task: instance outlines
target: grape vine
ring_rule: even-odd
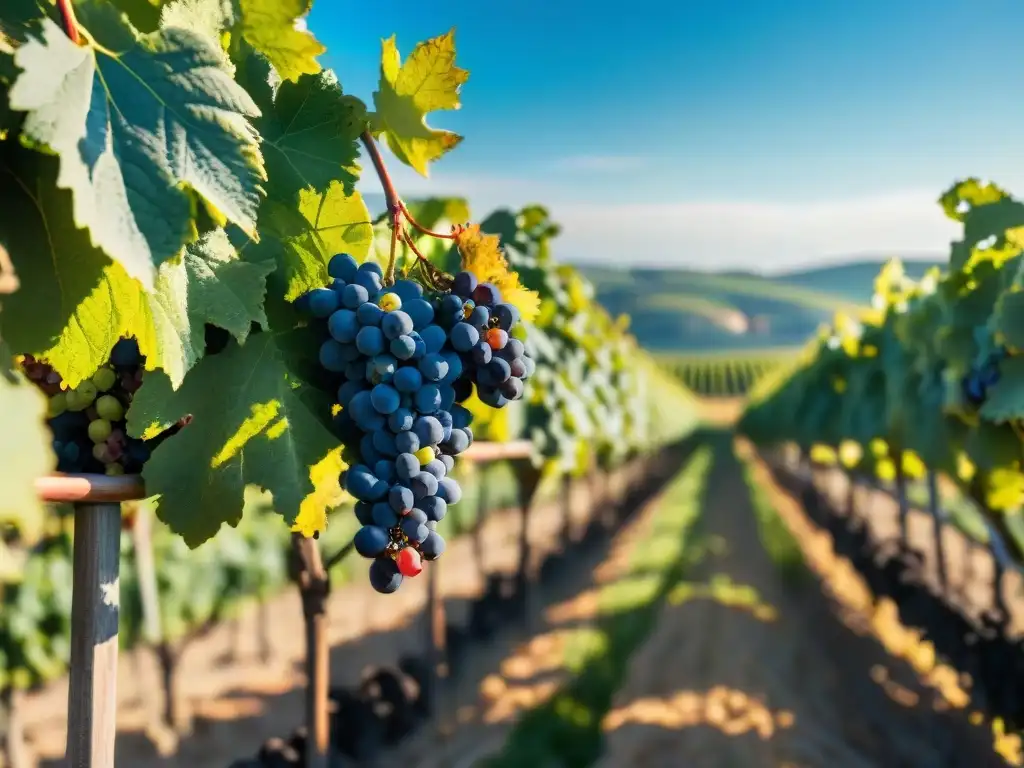
[[[1021,429],[1024,416],[1024,340],[1020,315],[1024,306],[1024,205],[995,184],[969,179],[953,185],[939,200],[946,215],[963,225],[963,237],[952,244],[948,270],[934,270],[916,283],[905,276],[898,262],[888,264],[876,280],[874,308],[858,319],[842,316],[809,345],[796,369],[762,381],[742,422],[743,430],[763,444],[791,441],[818,454],[830,453],[843,463],[891,480],[900,472],[907,478],[922,477],[928,468],[950,476],[988,514],[993,526],[1002,531],[1024,503],[1024,472]]]

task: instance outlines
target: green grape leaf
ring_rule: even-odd
[[[180,299],[183,281],[196,359],[202,356],[204,344],[199,329],[208,323],[229,331],[239,343],[245,343],[254,322],[266,330],[269,324],[263,306],[266,292],[267,278],[276,268],[273,262],[240,261],[224,230],[213,230],[188,247],[175,279],[167,281],[175,287],[167,292],[174,299]]]
[[[985,401],[980,410],[981,417],[995,423],[1024,419],[1024,357],[1014,356],[1002,361],[999,365],[1000,376],[996,384],[988,389]]]
[[[1013,467],[1021,458],[1021,448],[1020,441],[1015,432],[1008,425],[998,425],[982,420],[977,426],[968,433],[965,442],[965,450],[972,462],[982,471],[990,472],[998,468]]]
[[[266,176],[256,134],[248,119],[259,111],[247,93],[232,80],[225,54],[197,33],[171,28],[141,36],[115,8],[95,0],[84,0],[75,6],[91,44],[77,47],[53,21],[44,21],[41,35],[18,48],[15,59],[21,73],[9,93],[11,107],[27,114],[21,137],[46,148],[60,158],[59,186],[73,192],[75,222],[89,229],[93,242],[148,288],[154,284],[156,267],[179,254],[183,246],[195,238],[194,208],[198,197],[215,216],[232,222],[255,239],[257,213]]]
[[[462,142],[462,136],[450,131],[434,129],[425,124],[427,113],[440,110],[454,110],[460,107],[459,94],[461,87],[468,79],[469,72],[455,65],[454,28],[447,33],[418,44],[403,64],[393,36],[383,41],[379,90],[374,92],[375,113],[372,117],[375,133],[381,134],[394,155],[424,176],[428,176],[428,165]]]
[[[327,70],[316,75],[303,75],[295,82],[283,82],[278,89],[272,103],[263,103],[258,90],[255,98],[264,115],[255,123],[262,137],[264,154],[269,177],[268,196],[278,200],[291,202],[301,190],[308,188],[323,194],[335,182],[341,182],[346,195],[354,193],[360,170],[357,162],[360,136],[367,126],[366,107],[357,97],[344,95],[334,72]],[[252,77],[259,77],[260,62],[256,61],[250,65],[254,71],[246,74]]]
[[[70,193],[56,187],[57,160],[3,142],[0,146],[0,180],[7,191],[5,216],[0,217],[0,240],[7,242],[13,261],[22,278],[22,289],[5,301],[4,336],[15,350],[47,360],[72,388],[105,363],[113,345],[123,336],[135,336],[147,360],[147,370],[164,369],[176,387],[189,369],[203,354],[203,323],[222,326],[243,342],[252,322],[267,325],[262,309],[266,278],[274,267],[273,263],[240,260],[222,231],[216,230],[189,246],[182,258],[160,266],[153,292],[148,292],[119,265],[91,244],[88,233],[74,225]]]
[[[241,15],[241,31],[246,41],[258,51],[266,56],[284,80],[297,80],[303,75],[315,74],[321,70],[316,58],[327,50],[305,27],[304,21],[297,26],[296,21],[304,18],[312,6],[312,0],[239,0]]]
[[[246,259],[259,261],[274,260],[279,267],[274,279],[281,284],[285,300],[290,301],[314,288],[328,284],[327,264],[332,256],[340,252],[348,252],[361,262],[368,254],[373,236],[369,213],[358,191],[346,196],[343,184],[336,181],[322,194],[309,189],[300,191],[298,207],[268,198],[262,205],[260,223],[263,238],[261,242],[247,247],[243,253]]]
[[[306,332],[283,334],[262,333],[250,338],[244,346],[230,344],[222,353],[204,358],[176,392],[164,376],[148,376],[136,396],[128,415],[131,434],[153,435],[190,413],[193,422],[155,449],[143,472],[148,493],[161,494],[159,517],[193,548],[215,535],[222,524],[237,525],[243,512],[245,485],[258,485],[273,494],[274,507],[289,523],[319,517],[322,521],[331,502],[339,496],[340,445],[326,424],[331,412],[329,399],[296,382],[287,361],[290,355],[301,353],[291,347],[307,347],[312,343]]]

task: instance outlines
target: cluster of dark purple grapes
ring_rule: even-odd
[[[68,388],[58,373],[47,363],[26,355],[21,362],[22,371],[48,396],[48,424],[53,434],[53,448],[56,455],[58,471],[72,473],[104,473],[110,475],[133,474],[140,472],[150,453],[150,446],[141,440],[127,436],[125,415],[134,394],[141,385],[144,360],[135,339],[122,339],[114,346],[108,363],[74,388]]]
[[[358,500],[354,511],[361,525],[353,543],[358,553],[372,560],[369,571],[371,584],[378,592],[393,593],[405,578],[420,574],[423,560],[434,560],[444,552],[445,542],[436,529],[450,505],[459,502],[462,490],[451,475],[457,455],[468,449],[473,440],[471,413],[461,405],[472,393],[474,380],[483,388],[482,374],[492,386],[508,382],[512,375],[485,374],[499,358],[509,370],[513,361],[528,376],[533,366],[507,336],[516,318],[501,306],[495,286],[472,284],[472,294],[492,300],[490,305],[448,293],[426,292],[420,284],[404,278],[385,288],[381,268],[371,261],[360,265],[349,254],[337,254],[327,266],[333,284],[307,293],[297,301],[301,309],[325,323],[326,337],[319,350],[320,365],[335,377],[339,410],[334,420],[349,468],[343,475],[344,488]],[[479,363],[474,356],[482,329],[500,331],[488,348],[491,354]],[[523,394],[521,386],[507,389],[500,405]],[[478,309],[484,312],[484,323],[464,322]],[[453,333],[466,342],[476,333],[472,343],[455,345]],[[456,281],[470,285],[463,272]],[[466,375],[471,359],[474,376]]]
[[[984,364],[973,369],[963,378],[962,385],[965,398],[971,405],[978,406],[983,404],[987,398],[988,390],[998,382],[1000,377],[999,363],[1009,355],[1005,349],[999,349],[987,358]]]
[[[501,408],[523,396],[525,381],[535,372],[535,361],[525,355],[525,347],[522,341],[510,335],[519,322],[519,313],[514,305],[502,302],[499,290],[490,283],[479,283],[475,275],[469,272],[460,272],[454,279],[452,293],[442,298],[440,317],[442,323],[449,331],[451,345],[462,357],[466,386],[475,383],[480,400],[490,407]]]

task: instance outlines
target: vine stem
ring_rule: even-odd
[[[389,260],[384,277],[385,283],[391,285],[395,280],[395,271],[400,222],[405,207],[399,196],[378,148],[377,144],[369,130],[365,129],[360,137],[361,141],[370,158],[383,190],[388,211],[392,230]]]
[[[63,24],[65,33],[74,44],[79,45],[81,41],[77,21],[72,4],[72,0],[57,0],[57,5]]]
[[[421,261],[427,261],[413,243],[411,238],[402,226],[403,217],[413,227],[425,235],[439,239],[456,240],[459,228],[449,234],[445,234],[433,231],[419,223],[411,214],[399,195],[374,138],[368,128],[361,133],[360,139],[368,154],[382,187],[390,219],[391,237],[389,260],[384,276],[384,282],[388,285],[394,284],[397,255],[397,245],[400,240],[409,246]]]
[[[405,206],[404,202],[400,202],[403,214],[409,224],[422,233],[429,236],[440,239],[447,239],[454,240],[456,237],[456,233],[444,234],[433,231],[418,223]]]

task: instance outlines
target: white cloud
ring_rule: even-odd
[[[807,263],[826,263],[840,257],[863,254],[943,253],[958,235],[960,226],[946,218],[935,202],[936,195],[929,191],[906,191],[853,199],[802,203],[728,202],[597,205],[564,204],[551,206],[553,216],[564,226],[558,251],[575,260],[622,264],[675,265],[713,269],[746,268],[769,272]]]
[[[399,193],[408,198],[430,195],[450,195],[468,198],[475,216],[482,217],[498,206],[517,207],[534,201],[546,205],[563,228],[555,249],[564,260],[622,265],[666,265],[719,270],[740,268],[771,272],[809,263],[828,263],[863,254],[878,256],[918,254],[932,256],[947,253],[950,241],[959,236],[960,226],[946,218],[936,202],[939,190],[919,189],[885,192],[855,198],[798,202],[734,201],[631,203],[585,203],[565,185],[523,178],[445,172],[443,166],[435,167],[427,180],[386,154],[387,163]],[[363,192],[380,193],[380,185],[371,170],[363,174],[359,187]]]

